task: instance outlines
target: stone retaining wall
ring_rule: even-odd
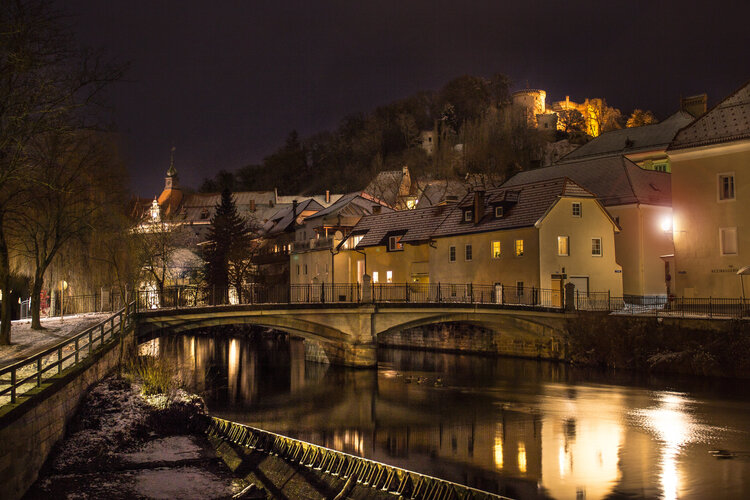
[[[525,338],[478,326],[461,323],[445,323],[407,329],[380,335],[378,339],[378,346],[451,352],[489,354],[548,359],[562,359],[564,355],[564,349],[562,337],[558,338],[549,336],[537,337],[530,335]]]
[[[119,343],[115,342],[88,357],[78,365],[44,383],[41,387],[19,396],[17,404],[3,406],[0,410],[0,497],[7,499],[20,499],[35,481],[53,446],[64,436],[66,424],[75,413],[78,405],[90,386],[101,380],[116,367],[120,357]],[[130,352],[134,341],[133,329],[125,334],[126,353]]]

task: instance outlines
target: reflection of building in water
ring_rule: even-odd
[[[581,494],[586,498],[602,498],[612,492],[620,477],[619,454],[624,438],[624,428],[621,416],[625,410],[622,393],[603,389],[580,387],[573,391],[567,386],[552,386],[550,392],[543,399],[543,421],[541,445],[544,450],[542,484],[557,498],[576,498]]]

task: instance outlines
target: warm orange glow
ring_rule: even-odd
[[[520,473],[526,473],[527,469],[527,461],[525,444],[522,442],[520,442],[518,448],[518,465]]]

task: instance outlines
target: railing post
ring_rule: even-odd
[[[11,403],[15,403],[16,401],[16,372],[15,368],[11,370]]]
[[[58,371],[57,369],[58,375],[62,370],[62,347],[58,347],[57,351],[58,359],[58,364],[57,362]]]
[[[75,363],[78,364],[79,360],[79,339],[77,336],[75,339]]]
[[[41,386],[42,380],[42,361],[41,357],[37,359],[37,387]]]
[[[409,291],[409,287],[408,283],[405,283],[405,302],[410,302]]]
[[[441,287],[440,282],[438,282],[437,287],[437,302],[440,303],[441,301]]]
[[[712,318],[712,298],[713,297],[709,296],[709,300],[708,307],[709,318]]]

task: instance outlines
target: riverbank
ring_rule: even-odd
[[[182,498],[187,499],[230,498],[247,486],[247,482],[237,479],[217,455],[202,431],[207,417],[203,400],[177,389],[170,395],[143,396],[140,386],[119,378],[108,378],[90,391],[70,425],[65,439],[57,445],[35,483],[26,495],[27,499],[56,498]]]
[[[671,373],[685,375],[750,378],[750,323],[742,321],[714,321],[709,324],[679,320],[665,320],[654,318],[627,317],[588,313],[579,315],[567,323],[567,360],[574,365],[594,366],[611,369],[624,369],[645,372]]]

